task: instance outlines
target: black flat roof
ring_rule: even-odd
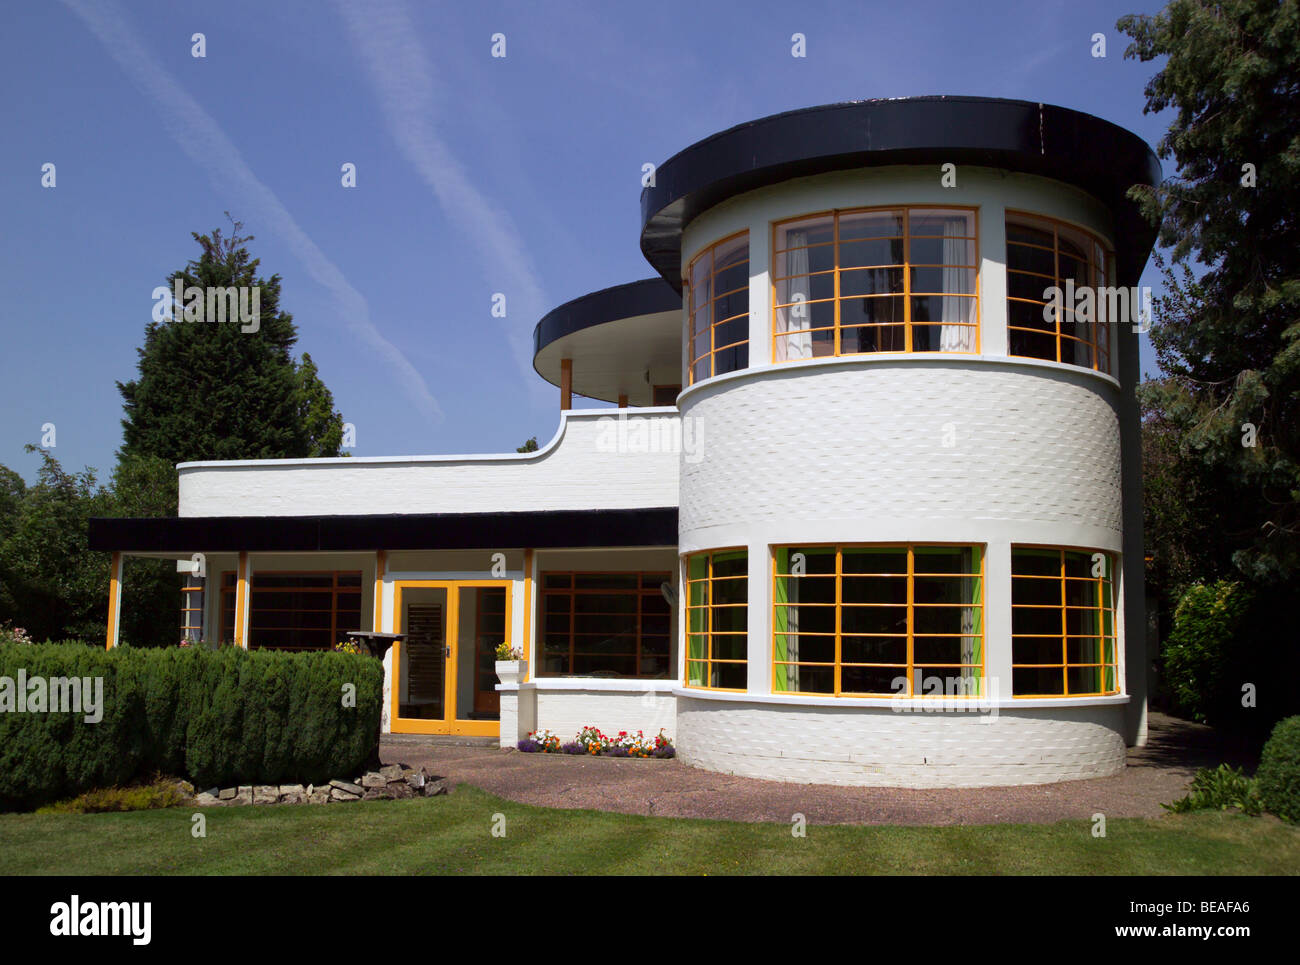
[[[1056,106],[1017,100],[958,96],[936,96],[848,102],[790,111],[741,124],[691,145],[657,167],[654,185],[641,190],[642,252],[667,283],[680,292],[682,231],[697,215],[731,197],[786,180],[840,170],[893,164],[978,165],[1047,177],[1079,187],[1109,207],[1114,217],[1120,284],[1135,284],[1154,243],[1156,233],[1125,194],[1133,184],[1158,184],[1162,174],[1156,155],[1140,137],[1116,125],[1088,114]]]
[[[676,507],[636,509],[564,510],[529,512],[368,515],[338,516],[247,516],[143,518],[90,518],[88,540],[90,550],[169,553],[218,552],[344,551],[645,546],[677,546],[679,513]]]

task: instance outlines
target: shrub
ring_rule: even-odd
[[[1277,724],[1262,751],[1260,764],[1256,773],[1256,783],[1261,803],[1266,810],[1289,822],[1300,822],[1300,715],[1285,719]]]
[[[1193,585],[1183,594],[1175,610],[1173,627],[1164,649],[1164,670],[1168,687],[1179,711],[1194,720],[1218,725],[1232,722],[1240,716],[1241,685],[1252,679],[1242,666],[1242,638],[1246,631],[1253,596],[1241,584],[1231,581],[1220,581],[1211,586]]]
[[[159,778],[150,783],[123,788],[109,788],[93,789],[75,798],[38,808],[37,813],[48,814],[80,814],[133,811],[173,807],[189,803],[193,799],[176,781]]]
[[[241,784],[318,783],[357,771],[378,740],[383,680],[382,665],[372,658],[332,652],[288,653],[190,647],[135,649],[123,646],[108,652],[82,644],[0,645],[0,701],[7,677],[11,697],[21,670],[26,677],[102,679],[102,719],[91,724],[81,712],[0,712],[0,808],[28,807],[75,796],[89,789],[118,787],[157,772],[186,776],[200,786]],[[343,706],[346,684],[354,688],[353,706]]]
[[[1161,804],[1164,808],[1174,813],[1182,813],[1199,810],[1220,810],[1237,809],[1251,815],[1258,815],[1261,809],[1254,782],[1239,769],[1222,764],[1216,769],[1201,768],[1195,775],[1188,795],[1170,804]]]

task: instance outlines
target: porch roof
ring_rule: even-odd
[[[638,509],[561,510],[525,512],[310,516],[239,516],[147,518],[91,518],[87,542],[91,550],[147,553],[344,551],[649,546],[676,546],[678,539],[678,507]]]

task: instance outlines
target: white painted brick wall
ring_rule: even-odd
[[[549,729],[567,743],[584,727],[591,724],[610,736],[622,730],[634,733],[639,729],[648,737],[653,737],[662,728],[670,739],[675,736],[676,720],[676,699],[670,693],[599,691],[562,691],[532,690],[536,701],[536,729]],[[529,690],[521,691],[521,701],[526,700]]]
[[[563,413],[558,436],[536,453],[477,456],[324,459],[182,464],[179,470],[180,516],[406,514],[660,507],[677,505],[681,422],[673,410],[624,410],[627,422],[621,432],[610,409]]]
[[[677,743],[680,758],[688,764],[725,773],[780,781],[864,786],[965,787],[1035,784],[1107,776],[1120,772],[1125,766],[1124,705],[1088,708],[999,709],[996,719],[972,713],[899,713],[887,708],[845,707],[797,707],[768,703],[711,700],[678,696]]]
[[[976,360],[964,363],[910,359],[895,363],[873,359],[856,364],[769,369],[745,379],[686,394],[681,401],[683,419],[692,420],[703,443],[703,459],[681,462],[680,528],[683,548],[712,545],[706,532],[713,527],[772,522],[797,532],[797,523],[845,520],[856,526],[886,523],[953,521],[969,528],[1004,523],[1034,524],[1032,532],[1043,542],[1051,541],[1053,526],[1082,526],[1111,532],[1116,549],[1121,529],[1120,439],[1114,386],[1060,369]],[[954,445],[943,445],[949,423]]]

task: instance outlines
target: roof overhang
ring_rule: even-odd
[[[626,546],[677,546],[678,536],[677,507],[656,508],[489,513],[327,516],[242,516],[143,518],[92,518],[89,522],[89,549],[97,551],[121,551],[130,553],[301,552],[513,548],[576,548]]]
[[[543,317],[534,330],[534,370],[557,387],[561,381],[561,359],[573,359],[572,391],[586,397],[615,403],[625,394],[631,406],[652,406],[654,384],[678,385],[681,377],[682,314],[680,294],[660,278],[650,278],[594,292],[561,305]]]
[[[897,164],[968,164],[1042,176],[1078,187],[1097,198],[1113,213],[1120,284],[1135,284],[1155,242],[1155,231],[1125,194],[1132,185],[1157,185],[1162,175],[1157,156],[1139,136],[1095,116],[1056,106],[1006,99],[937,96],[848,102],[787,112],[741,124],[691,145],[656,168],[654,184],[642,190],[642,252],[667,283],[680,292],[682,232],[696,216],[731,197],[788,180],[841,170]]]

